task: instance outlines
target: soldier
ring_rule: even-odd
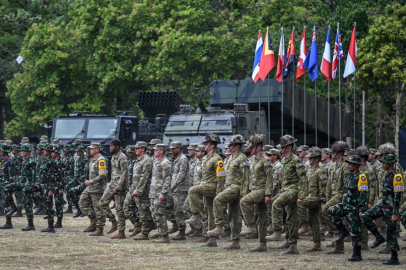
[[[281,181],[281,190],[277,197],[273,202],[272,209],[272,222],[274,233],[270,236],[266,238],[271,241],[281,241],[281,231],[282,227],[283,210],[286,210],[286,217],[287,233],[289,248],[284,254],[298,254],[297,245],[298,233],[297,204],[299,181],[305,181],[303,177],[305,173],[305,166],[297,156],[292,153],[292,151],[294,144],[297,140],[291,135],[283,135],[280,140],[282,161],[281,162],[282,166],[281,170],[283,174]],[[285,243],[281,248],[286,247]]]
[[[333,162],[331,159],[331,149],[329,148],[323,148],[322,150],[321,163],[321,168],[323,173],[323,177],[321,181],[320,180],[321,186],[321,191],[320,189],[321,199],[321,203],[324,204],[326,203],[326,195],[325,197],[327,184]],[[325,219],[320,210],[320,234],[324,234],[328,229]],[[333,237],[332,233],[330,234],[329,232],[329,236]]]
[[[362,261],[361,250],[361,246],[362,242],[361,237],[361,228],[360,213],[364,213],[367,209],[366,194],[368,190],[368,184],[365,175],[361,174],[359,170],[360,165],[362,164],[360,156],[356,155],[351,155],[347,161],[349,174],[344,185],[342,202],[335,204],[327,209],[327,213],[339,232],[339,236],[337,237],[336,242],[344,241],[342,240],[351,233],[353,249],[353,254],[347,261]],[[343,217],[346,217],[350,232],[345,227],[342,220]]]
[[[224,165],[222,159],[215,151],[217,145],[220,141],[218,134],[205,133],[205,140],[203,144],[205,147],[206,155],[202,160],[202,170],[203,178],[201,184],[190,188],[189,191],[190,208],[193,216],[185,223],[192,224],[196,224],[201,223],[200,212],[200,199],[205,198],[205,207],[208,217],[208,228],[211,230],[215,228],[213,209],[213,203],[214,197],[224,189],[224,180],[225,174]],[[201,246],[208,247],[217,247],[216,237],[209,237],[208,241]]]
[[[83,214],[79,206],[79,198],[86,186],[84,183],[85,179],[86,173],[85,167],[88,162],[88,160],[85,154],[85,150],[83,145],[77,145],[75,149],[75,155],[78,157],[74,161],[74,173],[73,177],[70,181],[67,186],[68,192],[71,202],[77,209],[77,211],[73,217],[75,218],[79,217]]]
[[[20,145],[14,144],[11,147],[13,156],[12,160],[14,164],[14,175],[18,178],[18,177],[21,173],[21,167],[23,159],[23,158],[20,152]],[[15,209],[16,213],[12,216],[15,217],[22,217],[22,208],[24,208],[23,201],[24,203],[24,194],[18,183],[19,188],[13,191],[16,198],[17,206],[17,208],[13,208],[13,213]],[[18,179],[16,179],[17,182],[19,183]]]
[[[43,157],[43,144],[41,143],[40,142],[37,146],[37,151],[36,149],[37,156],[35,160],[36,162],[36,182],[39,188],[40,188],[40,184],[39,173],[40,165],[44,158]],[[35,208],[34,215],[41,215],[45,214],[45,207],[42,202],[43,202],[42,194],[42,190],[39,190],[41,191],[35,193],[38,195],[36,201],[34,202],[36,206]]]
[[[267,223],[267,207],[265,201],[265,195],[270,194],[270,190],[272,190],[273,176],[272,166],[269,160],[262,152],[262,145],[266,136],[260,134],[251,135],[250,142],[253,145],[250,147],[253,158],[253,162],[250,162],[250,174],[251,192],[243,197],[240,202],[241,212],[248,227],[246,233],[247,234],[258,234],[259,238],[259,246],[256,248],[250,249],[250,252],[263,252],[267,251],[266,243]],[[258,231],[255,222],[255,217],[251,207],[255,205],[257,207],[258,219]],[[264,191],[268,182],[269,192]],[[243,185],[248,185],[248,182],[243,182]],[[247,187],[242,187],[243,191]]]
[[[106,189],[103,194],[102,198],[100,200],[100,204],[104,209],[109,208],[109,204],[114,197],[115,201],[117,218],[118,222],[113,219],[113,228],[117,222],[118,235],[117,233],[112,239],[125,239],[125,214],[124,216],[123,206],[126,194],[128,190],[127,166],[127,158],[125,154],[120,150],[121,146],[121,141],[117,139],[113,139],[110,144],[109,150],[112,155],[111,162],[111,180],[108,184]],[[105,215],[109,215],[108,211]],[[108,234],[114,231],[109,231]]]
[[[0,226],[0,229],[13,229],[11,218],[13,212],[15,212],[17,207],[16,206],[11,195],[12,194],[7,194],[7,185],[13,184],[15,176],[14,173],[15,172],[14,168],[14,164],[12,160],[9,156],[10,150],[10,146],[6,144],[2,144],[1,147],[0,153],[2,157],[2,160],[0,172],[1,183],[0,187],[0,191],[2,199],[2,204],[4,208],[4,213],[10,213],[12,214],[6,215],[6,223],[4,226]]]
[[[60,145],[54,145],[53,148],[51,155],[55,161],[56,162],[57,170],[54,177],[57,184],[55,191],[54,189],[55,208],[57,217],[57,221],[54,226],[54,228],[62,228],[63,210],[63,205],[66,203],[63,198],[63,194],[65,185],[63,180],[64,176],[64,173],[66,169],[65,165],[62,161],[60,157],[60,155],[62,151],[62,146]]]
[[[74,159],[71,154],[72,148],[73,147],[69,144],[68,144],[63,147],[63,158],[61,158],[61,162],[62,162],[64,166],[63,177],[63,181],[64,185],[66,188],[66,195],[68,203],[68,209],[63,213],[73,213],[72,209],[74,204],[72,202],[71,197],[68,192],[70,188],[72,188],[73,187],[67,185],[72,181],[72,180],[74,173]]]
[[[364,213],[361,212],[361,221],[365,224],[369,231],[371,231],[376,238],[375,242],[370,247],[374,248],[385,242],[384,238],[379,232],[376,225],[372,221],[383,216],[387,227],[387,241],[390,246],[391,254],[391,258],[388,260],[382,263],[386,265],[399,265],[398,255],[399,247],[397,239],[396,227],[396,223],[398,220],[400,203],[402,192],[404,192],[404,183],[402,174],[399,174],[394,165],[397,161],[395,154],[385,154],[381,160],[383,168],[386,172],[383,182],[382,191],[382,201],[381,201]]]
[[[154,155],[153,154],[154,148],[156,144],[161,144],[162,142],[162,140],[158,139],[151,139],[151,140],[148,144],[147,154],[154,159]]]
[[[229,221],[224,219],[224,208],[227,203],[228,205],[230,219],[232,244],[223,248],[228,249],[240,249],[239,240],[240,236],[239,235],[241,229],[238,222],[240,197],[245,196],[248,192],[248,188],[249,167],[248,160],[244,154],[240,150],[242,145],[245,144],[245,139],[240,135],[235,135],[230,138],[229,150],[232,156],[228,164],[226,175],[225,189],[215,197],[213,206],[216,228],[212,230],[208,231],[208,236],[217,237],[224,233],[224,224]]]
[[[308,208],[301,204],[299,204],[298,207],[298,217],[299,225],[301,226],[298,231],[299,235],[300,236],[304,235],[310,232],[311,232],[311,230],[309,224],[309,217]],[[296,152],[298,156],[302,161],[305,167],[305,174],[309,169],[310,167],[308,157],[307,159],[307,154],[310,148],[306,145],[302,145],[298,147]],[[301,181],[300,183],[299,181],[299,197],[303,199],[304,198],[306,197],[306,183],[305,181]],[[303,180],[306,177],[302,177]]]
[[[323,176],[323,172],[319,165],[321,159],[322,151],[317,147],[313,147],[308,151],[307,158],[309,158],[309,163],[310,167],[307,173],[307,182],[305,187],[307,191],[302,193],[307,193],[307,198],[298,198],[297,202],[300,205],[302,205],[308,209],[309,215],[309,221],[312,232],[314,245],[310,250],[306,250],[311,252],[316,251],[321,251],[321,240],[319,223],[320,213],[321,209],[320,198],[324,196],[321,195]]]
[[[192,143],[187,147],[189,159],[189,188],[193,186],[194,178],[194,170],[195,166],[198,161],[197,157],[196,156],[196,151],[195,151],[198,144],[194,143]],[[201,236],[201,229],[202,231],[201,225],[199,226],[200,225],[193,226],[195,225],[190,225],[191,228],[189,232],[186,233],[187,236],[192,235],[196,232],[195,238],[197,235],[197,237]],[[186,218],[190,218],[192,214],[191,215],[189,204],[189,197],[187,196],[183,205],[182,208]]]
[[[151,203],[149,195],[150,191],[153,163],[152,159],[146,152],[148,147],[146,142],[138,141],[135,146],[136,150],[136,154],[138,158],[137,162],[134,166],[133,173],[133,183],[132,187],[134,199],[139,213],[139,217],[141,225],[141,234],[137,237],[133,240],[149,240],[148,236],[151,229],[152,216],[151,215]]]
[[[84,150],[85,148],[83,144],[83,141],[80,139],[75,139],[73,143],[72,144],[72,145],[75,150],[78,146],[82,146]],[[76,152],[73,157],[74,158],[74,162],[75,161],[79,158],[77,154],[77,152]]]
[[[106,221],[105,208],[110,208],[101,206],[100,201],[106,188],[107,168],[105,160],[100,153],[101,147],[100,143],[93,142],[90,146],[90,154],[91,158],[89,161],[89,180],[85,180],[86,189],[83,192],[80,198],[79,204],[80,208],[86,215],[90,217],[91,221],[91,226],[95,221],[96,218],[97,229],[89,236],[103,236],[103,229]],[[94,215],[91,208],[92,204],[94,208],[95,216]]]
[[[263,145],[262,150],[262,154],[265,156],[267,156],[267,152],[272,149],[275,149],[274,146],[270,145]]]
[[[344,155],[347,149],[349,149],[348,144],[342,141],[336,141],[332,146],[332,157],[335,162],[330,171],[330,173],[326,188],[326,201],[325,205],[322,201],[322,214],[324,218],[330,231],[337,235],[338,233],[334,225],[331,221],[327,213],[327,209],[332,206],[343,201],[343,197],[344,183],[347,178],[348,174],[348,169],[344,160]],[[344,254],[344,240],[338,241],[333,241],[331,245],[326,247],[334,247],[334,250],[327,252],[327,254]]]
[[[267,183],[266,190],[266,197],[270,197],[268,198],[267,209],[268,224],[267,231],[269,235],[270,236],[274,231],[273,232],[272,221],[272,200],[268,200],[274,197],[279,193],[280,189],[282,176],[281,172],[280,151],[275,148],[272,149],[268,150],[267,154],[266,154],[271,163],[272,167],[272,183]]]

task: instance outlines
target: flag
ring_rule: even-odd
[[[335,42],[333,58],[332,69],[332,79],[334,79],[336,78],[337,68],[339,64],[339,60],[343,58],[343,51],[341,39],[341,36],[339,32],[339,28],[337,28],[337,32]]]
[[[286,56],[286,64],[283,77],[284,77],[284,82],[294,74],[294,65],[295,55],[294,36],[294,28],[291,33],[291,35],[288,46],[288,50]]]
[[[259,32],[258,39],[256,45],[255,55],[253,68],[252,77],[252,79],[254,80],[255,84],[259,78],[259,65],[263,48],[263,42],[260,30]]]
[[[332,81],[331,80],[331,67],[330,42],[329,44],[330,36],[330,28],[329,26],[327,34],[326,39],[324,50],[323,57],[320,70],[328,82]]]
[[[23,60],[24,60],[22,56],[18,56],[16,60],[18,64],[21,64]]]
[[[354,24],[352,35],[351,39],[348,53],[347,58],[346,64],[343,77],[345,78],[356,71],[356,57],[357,53],[356,34],[356,25]]]
[[[279,48],[278,59],[277,70],[276,75],[276,79],[279,83],[282,82],[284,70],[285,69],[286,57],[285,48],[285,44],[283,30],[282,31]]]
[[[313,81],[318,78],[318,51],[316,39],[316,32],[315,27],[313,31],[312,43],[308,53],[303,64],[304,67],[308,69],[308,73],[312,81]]]
[[[300,51],[299,53],[297,66],[296,81],[299,81],[301,76],[304,74],[305,74],[305,68],[303,67],[303,63],[306,57],[307,53],[306,49],[305,32],[305,27],[303,30],[300,47]]]
[[[269,33],[269,27],[268,27],[264,42],[263,47],[260,63],[259,77],[263,80],[265,80],[269,72],[274,68],[276,64],[275,59],[272,42]]]

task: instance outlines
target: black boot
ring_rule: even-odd
[[[370,248],[375,248],[382,244],[386,242],[384,237],[380,234],[378,230],[374,230],[376,231],[371,231],[376,238],[375,242],[371,245],[370,244]]]
[[[388,260],[383,262],[384,265],[399,265],[400,263],[398,259],[398,255],[396,250],[392,249],[391,250],[391,258]]]
[[[6,213],[6,217],[12,217],[13,214],[18,211],[18,208],[15,204],[13,200],[11,202],[11,209],[10,211]]]
[[[45,229],[41,230],[41,232],[55,233],[54,224],[53,226],[53,221],[48,221],[48,227]]]
[[[362,261],[361,252],[361,246],[354,246],[353,249],[353,255],[347,260],[350,261]]]
[[[13,226],[11,220],[11,215],[10,217],[6,217],[6,224],[4,226],[0,226],[0,229],[13,229]]]
[[[14,217],[23,217],[22,212],[22,211],[19,207],[17,211],[14,215],[11,216]]]
[[[24,228],[20,229],[23,231],[28,231],[35,230],[34,224],[33,223],[33,219],[29,219],[28,222],[28,226]]]
[[[75,204],[76,209],[77,207],[77,212],[76,212],[74,216],[73,214],[73,218],[75,218],[79,217],[83,214],[78,204]]]
[[[57,220],[56,225],[55,223],[54,228],[63,228],[62,223],[62,217],[58,217]]]
[[[64,214],[73,213],[72,209],[72,205],[69,205],[68,208],[64,213]]]
[[[337,224],[336,227],[339,231],[339,234],[335,241],[338,242],[342,241],[344,240],[346,236],[350,235],[350,234],[343,224],[341,222],[338,226]]]

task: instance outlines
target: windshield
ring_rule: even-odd
[[[81,131],[84,126],[85,120],[86,119],[58,119],[56,122],[55,132],[55,136],[54,137],[59,139],[72,138],[83,138],[83,133],[78,136],[77,136]]]
[[[111,119],[89,119],[88,129],[87,136],[88,139],[103,139],[111,137],[111,138],[114,137],[118,120],[113,118],[109,118]]]

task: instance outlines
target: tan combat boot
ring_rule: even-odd
[[[101,236],[105,235],[103,233],[103,227],[98,226],[95,232],[94,232],[88,235],[91,236]]]
[[[93,217],[95,218],[91,218],[90,221],[90,223],[88,227],[83,231],[85,232],[94,232],[96,230],[97,224],[97,218]]]
[[[185,229],[181,229],[180,231],[179,229],[179,232],[176,236],[171,239],[173,240],[186,240],[185,233]]]
[[[133,232],[129,235],[130,237],[135,236],[141,232],[142,231],[142,227],[140,226],[138,226],[134,228]]]
[[[201,237],[199,238],[193,242],[197,243],[206,243],[209,239],[209,237]]]
[[[190,235],[192,238],[197,237],[201,237],[202,235],[202,228],[198,229],[197,229],[193,232],[194,233]]]
[[[275,249],[289,249],[290,245],[287,240],[285,243],[280,246],[279,246]]]
[[[310,231],[310,226],[307,224],[303,224],[301,228],[299,228],[298,232],[299,236],[303,236]]]
[[[289,254],[287,255],[295,254],[299,254],[297,247],[297,244],[292,244],[290,245],[288,250],[282,253],[283,254]]]
[[[366,242],[365,244],[365,242],[361,244],[361,250],[366,251],[370,250],[369,249],[368,243]]]
[[[244,239],[258,239],[258,234],[249,234],[245,236]]]
[[[267,250],[266,242],[260,242],[258,247],[250,249],[250,252],[266,252]]]
[[[143,234],[139,234],[138,236],[133,239],[136,240],[149,240],[149,239],[148,235]]]
[[[208,231],[208,234],[209,236],[218,237],[222,235],[223,235],[224,231],[224,228],[222,226],[218,226],[218,224],[215,229]]]
[[[257,234],[257,229],[255,225],[251,226],[248,226],[247,229],[246,229],[240,233],[240,236],[245,236],[251,234]]]
[[[266,239],[269,241],[283,241],[283,239],[281,235],[281,231],[274,231],[274,232],[271,236],[267,236]]]
[[[188,232],[187,231],[185,235],[187,236],[191,236],[196,230],[196,229],[191,227],[189,231]]]
[[[223,249],[230,250],[235,250],[240,249],[239,241],[238,239],[236,240],[232,240],[231,244],[229,246],[223,247]]]
[[[272,225],[269,225],[267,228],[267,234],[272,235],[274,231]]]
[[[179,231],[178,226],[176,221],[172,221],[172,227],[168,232],[168,234],[172,234],[178,231],[178,229]]]
[[[126,239],[126,237],[124,231],[120,230],[119,230],[117,234],[110,238],[113,239]]]
[[[116,231],[117,229],[118,224],[117,220],[113,220],[112,222],[112,226],[108,232],[107,230],[107,234],[110,234]]]
[[[312,248],[306,251],[310,252],[321,251],[322,251],[321,247],[321,243],[319,242],[314,242],[314,244]]]
[[[171,243],[171,242],[169,238],[167,234],[166,236],[162,236],[157,239],[152,241],[154,243]]]
[[[198,212],[197,214],[193,214],[191,218],[185,221],[186,224],[200,224],[201,222],[200,215]]]
[[[202,247],[217,247],[217,242],[215,237],[209,237],[208,241],[205,243],[200,246]]]

